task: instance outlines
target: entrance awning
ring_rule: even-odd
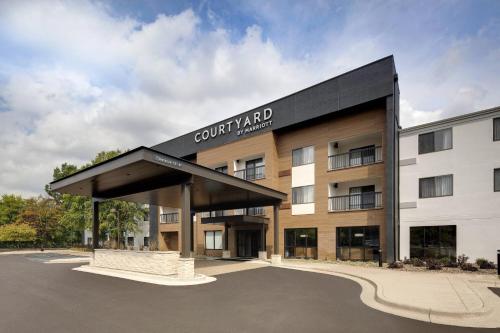
[[[140,147],[101,163],[51,183],[50,188],[57,192],[91,197],[101,199],[115,199],[178,208],[182,208],[181,191],[181,184],[191,183],[191,210],[198,212],[204,211],[275,205],[286,199],[286,194],[251,182],[218,172],[209,168],[144,147]]]

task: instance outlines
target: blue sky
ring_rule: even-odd
[[[401,121],[404,127],[499,105],[500,57],[500,1],[151,1],[56,1],[0,1],[0,146],[3,162],[0,166],[0,193],[9,192],[30,195],[41,193],[55,166],[66,161],[82,165],[100,150],[151,145],[251,108],[391,54],[395,56],[401,91]]]

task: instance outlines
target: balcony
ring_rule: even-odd
[[[329,202],[328,207],[330,212],[347,211],[351,211],[373,209],[382,208],[382,192],[363,192],[365,193],[336,196],[329,197]]]
[[[359,166],[368,165],[376,163],[382,162],[382,156],[383,152],[381,146],[376,146],[372,147],[354,149],[350,150],[349,152],[331,155],[328,158],[328,166],[329,170],[336,170]]]
[[[174,212],[172,213],[168,213],[160,214],[160,223],[165,224],[171,224],[178,223],[179,221],[179,214],[178,212]]]
[[[265,209],[264,207],[253,207],[251,208],[237,209],[234,211],[234,215],[242,215],[259,216],[263,216],[266,214]]]
[[[263,164],[262,166],[258,166],[244,169],[235,171],[234,174],[235,177],[246,180],[251,181],[257,180],[266,178],[265,177],[265,167]]]

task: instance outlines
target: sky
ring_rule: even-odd
[[[52,169],[65,162],[81,165],[91,160],[99,151],[150,146],[258,106],[316,83],[389,55],[394,55],[399,77],[401,124],[406,127],[500,105],[500,1],[473,0],[453,1],[326,1],[318,0],[296,1],[164,1],[160,0],[72,1],[18,1],[0,0],[0,194],[11,193],[27,197],[42,194],[44,185],[52,180]]]

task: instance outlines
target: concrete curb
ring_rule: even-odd
[[[346,273],[316,268],[309,268],[284,264],[277,267],[318,273],[332,275],[348,279],[356,282],[362,286],[362,292],[360,297],[364,304],[373,308],[387,313],[418,320],[434,323],[465,327],[497,328],[497,325],[480,322],[477,320],[485,319],[493,313],[493,309],[485,306],[484,302],[481,298],[482,306],[479,310],[454,312],[434,310],[431,308],[420,307],[403,303],[400,303],[385,299],[382,293],[383,287],[374,281],[362,276]],[[470,323],[461,320],[470,319]]]
[[[142,273],[120,270],[89,266],[90,265],[83,265],[79,267],[73,268],[73,270],[82,272],[114,277],[147,283],[168,286],[185,286],[205,284],[218,280],[214,277],[198,274],[197,273],[193,279],[181,279],[174,277]]]

